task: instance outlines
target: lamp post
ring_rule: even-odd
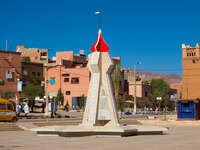
[[[162,100],[162,97],[156,97],[156,99],[159,103],[158,108],[159,113],[158,111],[159,117],[160,119],[160,104]]]
[[[101,12],[100,11],[96,11],[95,14],[96,15],[100,16],[99,17],[99,29],[101,29]]]
[[[137,62],[134,66],[134,114],[138,113],[137,112],[137,103],[136,98],[137,100],[136,91],[136,87],[137,89],[136,82],[136,64],[141,64],[141,62]]]
[[[45,86],[46,84],[45,89],[45,93],[46,103],[45,112],[44,116],[47,117],[49,116],[49,106],[48,101],[49,103],[48,96],[48,82],[49,84],[48,77],[48,63],[44,64],[44,66],[46,67],[46,71],[45,74],[46,76],[45,79],[46,77]]]

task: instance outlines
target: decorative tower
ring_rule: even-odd
[[[91,73],[91,78],[88,93],[87,99],[86,106],[82,123],[82,125],[87,126],[119,126],[119,121],[115,104],[115,98],[114,100],[113,90],[110,77],[111,71],[114,65],[110,56],[108,52],[109,48],[109,47],[105,42],[103,39],[101,29],[99,29],[97,40],[91,48],[92,52],[89,56],[89,58],[88,67]]]
[[[182,80],[183,85],[182,94],[182,98],[187,99],[199,99],[200,97],[199,87],[200,83],[200,47],[198,43],[197,43],[195,47],[192,47],[188,45],[182,44],[182,69],[183,67]]]

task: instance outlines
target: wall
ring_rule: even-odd
[[[51,85],[49,82],[48,87],[48,92],[57,94],[58,91],[61,87],[62,92],[64,96],[64,104],[66,104],[68,100],[68,103],[71,107],[72,101],[72,97],[80,97],[83,95],[87,96],[88,89],[89,83],[89,71],[87,67],[79,68],[66,68],[63,66],[57,66],[55,67],[49,68],[48,71],[49,76],[48,79],[49,80],[52,78],[56,79],[55,80],[55,84]],[[71,80],[73,77],[78,77],[79,79],[79,83],[77,84],[73,84],[72,85]],[[64,82],[65,78],[68,78],[69,80],[68,82]],[[66,91],[70,91],[70,95],[66,95]],[[69,74],[69,76],[66,76],[66,74]]]
[[[4,91],[9,90],[17,92],[17,78],[20,78],[21,74],[21,60],[20,53],[15,52],[5,51],[0,50],[0,78],[3,79],[4,84],[0,85],[0,90]],[[7,69],[12,70],[13,74],[13,79],[6,79],[6,71]]]

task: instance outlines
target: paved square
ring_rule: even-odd
[[[127,137],[77,137],[71,138],[61,137],[37,136],[36,133],[28,131],[10,131],[0,132],[0,150],[67,150],[65,149],[72,150],[107,150],[105,149],[114,150],[126,150],[130,149],[139,150],[187,150],[200,150],[200,126],[170,126],[169,135],[142,135]]]

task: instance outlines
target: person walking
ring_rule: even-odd
[[[27,118],[27,116],[29,113],[29,107],[27,103],[26,103],[24,107],[25,118],[26,116]]]

